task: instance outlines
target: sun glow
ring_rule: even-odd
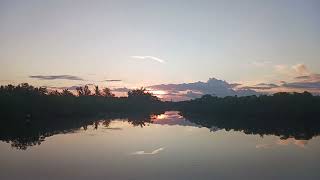
[[[161,115],[156,115],[151,118],[154,120],[158,120],[167,119],[168,117],[168,115],[166,114],[159,114]]]
[[[171,112],[166,112],[163,114],[158,115],[154,115],[151,117],[153,121],[157,121],[170,120],[174,119],[175,120],[183,119],[183,118],[179,113],[178,111],[173,111]]]
[[[149,90],[149,92],[155,95],[164,95],[168,93],[166,91],[158,90]]]

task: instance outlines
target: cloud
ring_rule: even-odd
[[[163,63],[166,62],[162,59],[156,57],[150,56],[131,56],[131,58],[138,59],[147,60],[151,60],[156,61],[160,63]]]
[[[297,73],[302,75],[305,74],[309,74],[310,73],[307,67],[305,66],[307,65],[301,64],[297,64],[293,66],[292,65],[292,69],[294,69]]]
[[[273,63],[270,61],[255,61],[250,63],[250,64],[254,65],[252,66],[260,67],[264,67]]]
[[[298,75],[299,73],[299,76],[296,76],[292,82],[284,82],[282,85],[282,87],[289,88],[301,89],[308,90],[315,90],[320,91],[320,74],[313,73],[309,71],[306,65],[302,64],[299,64],[292,66],[292,70],[293,68]]]
[[[45,86],[46,88],[54,90],[62,90],[66,89],[71,90],[75,90],[79,87],[81,86],[71,86],[61,87],[49,86]]]
[[[279,87],[280,86],[272,83],[260,83],[252,86],[245,86],[240,88],[244,89],[248,89],[261,90],[268,90]]]
[[[219,80],[214,78],[210,78],[207,82],[202,82],[200,81],[191,83],[171,84],[164,84],[149,86],[149,88],[153,89],[169,91],[194,91],[201,92],[205,94],[214,94],[223,96],[227,94],[235,92],[231,89],[232,86],[228,83],[225,81]]]
[[[203,95],[208,94],[217,96],[221,97],[228,96],[232,96],[236,95],[241,96],[259,94],[253,90],[249,89],[241,89],[239,90],[233,89],[235,86],[240,84],[230,84],[226,81],[220,80],[214,78],[210,78],[207,82],[202,82],[200,81],[191,83],[171,84],[160,84],[147,87],[153,90],[159,90],[167,92],[165,93],[167,94],[163,95],[164,99],[171,100],[169,99],[178,100],[185,100],[199,97]]]
[[[124,87],[120,88],[113,88],[112,91],[121,92],[127,92],[131,90],[131,89]]]
[[[285,87],[290,88],[307,89],[305,90],[310,89],[319,89],[320,91],[320,81],[318,82],[299,82],[285,83],[281,86]]]
[[[299,77],[295,77],[295,79],[304,80],[309,79],[309,76],[297,76]]]
[[[93,88],[95,85],[96,84],[88,83],[86,84],[78,84],[71,86],[64,86],[60,87],[52,86],[42,86],[48,88],[48,89],[57,90],[62,90],[67,89],[72,91],[77,89],[78,87],[89,86],[89,88]]]
[[[160,151],[162,151],[166,148],[160,147],[162,148],[159,148],[151,152],[139,151],[137,151],[130,154],[134,155],[154,155],[160,153]]]
[[[277,64],[279,65],[274,65],[274,69],[279,73],[289,76],[295,76],[300,75],[300,76],[304,75],[308,75],[311,74],[311,73],[305,64],[299,64],[291,65],[281,64]]]
[[[319,82],[320,80],[320,74],[309,74],[311,75],[298,76],[294,78],[297,80],[299,80],[307,82]]]
[[[163,114],[151,116],[153,125],[154,124],[167,125],[171,125],[188,126],[197,127],[201,127],[201,126],[191,122],[187,120],[182,116],[180,115],[178,111],[168,111]]]
[[[294,92],[299,92],[308,91],[314,94],[319,94],[320,92],[320,74],[313,73],[309,70],[305,64],[299,64],[291,65],[279,64],[274,66],[274,69],[279,73],[283,75],[286,79],[286,81],[278,81],[282,84],[264,83],[262,83],[251,86],[244,86],[237,89],[249,89],[261,92],[267,92],[272,93],[281,91]]]
[[[104,80],[104,82],[119,82],[123,80],[115,79],[107,79],[109,80]]]
[[[29,76],[29,78],[32,78],[42,80],[72,80],[83,81],[85,80],[81,78],[81,77],[69,75],[32,75],[34,76]]]
[[[294,78],[298,81],[289,82],[281,81],[282,84],[278,85],[274,84],[266,84],[264,83],[258,84],[251,86],[246,86],[239,88],[242,89],[249,89],[259,91],[272,93],[281,91],[294,92],[299,92],[308,91],[314,94],[318,94],[320,91],[320,81],[308,82],[310,81],[305,81],[303,80],[309,78],[309,76],[307,77],[302,76],[304,77],[298,77]]]

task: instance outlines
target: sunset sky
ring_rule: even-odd
[[[316,0],[254,0],[223,0],[219,1],[209,0],[182,1],[166,0],[148,0],[143,1],[125,0],[111,0],[107,1],[95,0],[79,1],[57,0],[52,1],[32,0],[26,1],[0,0],[0,84],[17,84],[25,82],[38,86],[59,87],[77,86],[87,84],[96,84],[113,88],[131,88],[164,84],[177,84],[201,81],[205,84],[210,77],[224,80],[234,88],[234,83],[239,83],[238,88],[252,89],[257,91],[308,90],[320,93],[320,1]],[[204,93],[200,89],[195,89],[194,93]],[[194,89],[179,89],[183,92]],[[165,92],[167,87],[160,87]]]

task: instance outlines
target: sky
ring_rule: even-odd
[[[301,83],[311,83],[311,90],[315,92],[320,91],[320,0],[254,0],[190,0],[186,1],[164,0],[85,0],[56,0],[52,1],[32,0],[27,1],[5,0],[0,0],[0,84],[16,84],[27,82],[36,86],[60,87],[77,86],[85,84],[95,84],[115,88],[149,86],[165,84],[176,84],[189,83],[201,81],[206,83],[210,77],[224,80],[230,84],[242,84],[238,87],[257,90],[252,86],[266,86],[272,84],[277,86],[272,88],[273,92],[285,89],[292,88],[292,83],[298,83],[299,90],[305,89],[310,91],[310,85],[301,87]],[[304,78],[300,76],[309,76]]]

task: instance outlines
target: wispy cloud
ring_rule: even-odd
[[[245,86],[241,88],[243,89],[247,89],[262,90],[267,90],[279,87],[280,86],[272,83],[260,83],[252,86]]]
[[[156,61],[160,63],[164,63],[166,62],[162,59],[152,56],[131,56],[131,58],[145,60],[151,60]]]
[[[76,76],[68,75],[31,75],[33,76],[29,76],[29,78],[39,79],[40,80],[71,80],[84,81],[84,79],[80,77]]]
[[[130,154],[134,155],[153,155],[157,154],[161,151],[165,149],[166,148],[160,147],[162,148],[159,148],[151,152],[139,151],[137,151]]]
[[[108,80],[104,80],[104,82],[119,82],[123,80],[115,79],[106,79]]]
[[[268,65],[271,65],[273,63],[270,61],[254,61],[250,63],[252,65],[258,67],[264,67]]]
[[[121,92],[127,92],[131,90],[133,90],[125,87],[121,87],[123,88],[116,88],[112,89],[112,91]]]
[[[70,86],[62,87],[48,86],[43,86],[49,89],[56,90],[62,90],[66,89],[71,90],[75,90],[79,87],[81,86]]]
[[[306,90],[313,89],[320,90],[320,82],[294,82],[290,83],[285,83],[281,86],[285,87],[290,88],[302,89]]]
[[[317,74],[313,73],[313,74],[302,76],[295,77],[295,79],[307,82],[320,82],[320,74]]]
[[[273,93],[281,91],[295,92],[299,92],[308,91],[314,94],[319,94],[320,92],[320,74],[314,73],[308,69],[308,67],[304,64],[300,63],[298,64],[291,65],[285,64],[278,64],[273,66],[274,69],[277,75],[284,79],[284,80],[279,81],[281,82],[280,84],[266,83],[262,83],[254,85],[240,87],[240,89],[248,89],[255,90],[261,92]]]

